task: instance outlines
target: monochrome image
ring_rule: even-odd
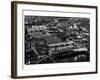
[[[25,52],[24,50],[25,57],[24,62],[26,65],[37,64],[46,64],[61,63],[84,62],[89,62],[90,60],[90,18],[82,17],[67,17],[49,16],[38,16],[28,15],[24,15],[24,42],[25,48],[24,46]]]

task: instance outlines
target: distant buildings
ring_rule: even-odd
[[[42,25],[32,25],[32,30],[35,31],[46,30],[48,28],[46,26]]]
[[[72,23],[74,24],[70,26],[69,29],[78,29],[78,27],[76,23]]]

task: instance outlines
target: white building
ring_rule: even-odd
[[[42,25],[35,25],[37,26],[32,26],[32,30],[35,31],[42,30],[46,30],[48,28],[46,26]]]

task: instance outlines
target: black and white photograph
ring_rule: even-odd
[[[79,17],[64,17],[40,16],[33,16],[25,15],[24,18],[24,23],[25,35],[25,63],[26,65],[35,64],[42,64],[55,63],[59,63],[76,62],[89,62],[90,60],[90,20],[89,18]]]
[[[12,69],[11,67],[12,77],[15,78],[23,78],[40,77],[57,76],[70,75],[91,74],[97,73],[97,6],[76,5],[64,4],[41,3],[29,2],[25,2],[15,1],[13,2],[12,3],[12,19],[11,17],[12,23],[11,32],[12,36],[11,41],[12,50],[11,57],[11,63]]]

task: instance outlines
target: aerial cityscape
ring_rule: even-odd
[[[24,18],[24,22],[25,40],[25,63],[26,65],[35,64],[42,64],[59,63],[76,62],[86,62],[90,61],[90,20],[89,18],[79,17],[65,17],[47,16],[35,16],[25,15]]]

